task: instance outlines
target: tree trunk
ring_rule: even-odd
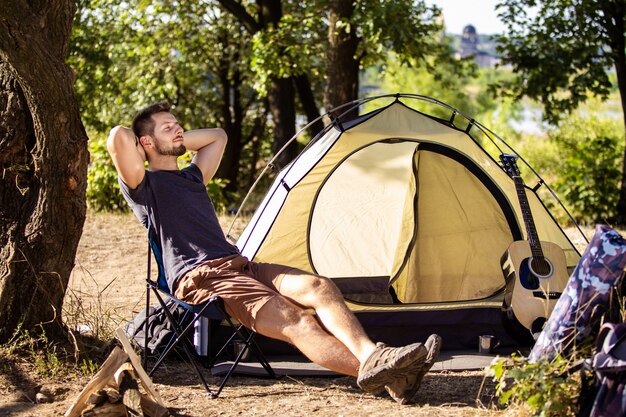
[[[61,310],[86,214],[85,198],[88,156],[86,134],[82,124],[73,89],[74,73],[65,63],[72,22],[76,7],[73,0],[59,0],[43,2],[15,0],[11,6],[0,8],[0,157],[3,175],[0,181],[0,322],[0,342],[9,339],[20,323],[24,329],[34,329],[40,324],[54,335],[62,329]]]
[[[273,78],[271,81],[271,86],[268,92],[268,101],[274,125],[274,138],[272,146],[273,153],[275,154],[295,135],[295,89],[291,78]],[[297,156],[298,150],[297,142],[293,141],[280,155],[275,162],[280,169],[285,166]]]
[[[624,129],[626,142],[626,54],[625,50],[626,46],[626,40],[624,36],[624,17],[625,7],[620,3],[613,5],[614,9],[605,9],[603,10],[609,19],[606,26],[608,31],[608,35],[611,40],[611,51],[614,61],[623,114]],[[619,225],[626,225],[626,146],[622,164],[622,177],[618,203],[616,209],[617,213],[614,222]]]
[[[292,138],[295,133],[295,91],[292,79],[288,78],[271,77],[270,82],[270,86],[268,92],[268,100],[274,126],[272,150],[275,154]],[[266,28],[278,25],[282,17],[282,5],[281,0],[259,0],[261,27]],[[275,162],[280,167],[284,166],[296,157],[298,151],[297,144],[294,140],[289,147],[282,152]]]
[[[227,57],[223,57],[220,61],[219,76],[222,89],[222,117],[224,125],[224,129],[228,136],[228,141],[216,176],[228,180],[225,190],[228,192],[235,192],[239,189],[238,184],[241,151],[243,146],[243,114],[240,91],[241,83],[240,74],[238,70],[234,68],[230,77],[230,68],[231,64]]]
[[[268,101],[274,126],[274,136],[272,148],[273,152],[277,152],[295,133],[295,111],[294,107],[295,93],[292,79],[279,79],[275,77],[270,80],[271,84],[268,93]],[[259,31],[278,24],[282,17],[282,0],[257,0],[257,20],[240,4],[233,0],[218,0],[221,5],[232,14],[245,26],[247,31],[252,35]],[[293,142],[289,148],[284,151],[276,161],[277,165],[284,166],[296,156],[298,151],[297,143]]]
[[[307,117],[308,123],[312,123],[316,119],[321,115],[317,106],[310,82],[308,76],[302,75],[294,78],[294,82],[304,111]],[[309,129],[312,138],[313,137],[320,132],[321,132],[324,126],[322,120],[318,120],[317,122],[313,123]]]
[[[626,147],[625,147],[622,165],[622,173],[621,184],[619,194],[619,198],[616,210],[617,211],[616,216],[615,223],[619,225],[626,225]],[[623,61],[615,64],[623,114],[623,120],[624,132],[626,132],[626,62]]]
[[[327,82],[324,97],[324,106],[328,110],[340,105],[358,99],[358,81],[359,63],[356,54],[359,41],[355,30],[346,31],[346,25],[337,25],[341,22],[347,22],[351,20],[354,9],[352,0],[331,0],[328,15],[329,23],[327,61],[328,59]],[[347,117],[356,117],[356,111]]]
[[[245,180],[244,190],[249,191],[258,176],[257,165],[260,158],[262,137],[265,130],[265,124],[267,120],[267,116],[269,105],[264,102],[264,114],[258,115],[247,138],[245,139],[246,144],[250,143],[250,156],[248,159],[248,170],[247,177]]]

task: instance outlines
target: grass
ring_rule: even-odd
[[[71,341],[55,341],[48,338],[42,327],[31,330],[24,329],[19,325],[11,338],[7,343],[0,345],[0,357],[5,365],[1,371],[9,374],[12,370],[10,364],[20,362],[26,363],[40,377],[46,379],[52,379],[70,376],[86,375],[91,376],[96,373],[100,363],[93,358],[88,358],[80,354],[79,343],[75,340]]]
[[[80,333],[87,333],[96,338],[102,340],[110,340],[114,338],[115,331],[126,319],[119,313],[118,309],[107,305],[106,300],[107,291],[117,278],[114,278],[101,289],[97,289],[95,297],[91,294],[87,294],[77,289],[69,288],[66,294],[63,310],[64,322],[70,330]],[[89,274],[93,281],[93,285],[97,288],[99,283]]]

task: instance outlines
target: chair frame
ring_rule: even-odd
[[[208,394],[212,398],[217,398],[248,349],[271,378],[276,378],[276,374],[263,353],[254,339],[256,333],[241,324],[235,324],[232,319],[226,312],[221,297],[214,296],[199,304],[189,304],[173,296],[170,291],[165,278],[165,273],[159,248],[150,231],[149,235],[147,273],[146,282],[146,319],[144,325],[144,331],[145,337],[143,349],[143,365],[150,377],[157,370],[163,361],[175,347],[180,346],[190,362]],[[171,338],[151,369],[148,368],[148,310],[150,306],[150,293],[155,295],[173,328],[175,334]],[[200,369],[200,364],[209,369],[215,365],[218,358],[234,340],[240,340],[243,345],[232,364],[216,389],[211,389]],[[207,359],[201,358],[187,336],[201,317],[209,319],[208,333],[207,337],[209,347]],[[222,347],[213,356],[210,349],[211,343],[211,321],[226,322],[233,332]],[[177,320],[168,308],[164,296],[170,299],[178,306],[182,307],[185,311],[182,317]],[[156,281],[152,279],[152,253],[158,265],[158,277]],[[187,325],[182,325],[190,314],[195,315]]]

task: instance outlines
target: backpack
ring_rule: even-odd
[[[148,329],[147,333],[148,343],[148,353],[152,355],[157,354],[163,350],[171,339],[175,334],[174,330],[163,308],[159,306],[148,308]],[[145,332],[146,310],[142,310],[133,318],[127,323],[124,329],[126,336],[137,346],[142,350],[145,345],[146,334]],[[166,305],[175,319],[179,320],[183,313],[182,309],[178,308],[172,300],[167,300]]]
[[[593,371],[593,380],[590,384],[585,372],[581,373],[583,376],[581,398],[581,406],[579,417],[611,417],[626,416],[626,323],[615,324],[606,322],[602,327],[596,341],[596,352],[593,357],[585,361],[585,369]]]

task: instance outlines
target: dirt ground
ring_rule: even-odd
[[[261,415],[302,416],[314,415],[325,416],[510,416],[527,415],[520,407],[503,410],[489,404],[489,394],[493,389],[493,383],[480,371],[448,372],[429,373],[424,380],[414,405],[400,406],[387,397],[381,398],[362,393],[356,386],[352,377],[285,377],[277,380],[234,376],[218,399],[209,399],[193,372],[184,363],[172,362],[154,376],[156,387],[174,416],[238,416]],[[146,233],[131,214],[90,214],[87,218],[65,304],[64,318],[72,328],[90,331],[102,338],[111,337],[111,330],[133,316],[145,303],[145,273],[147,252]],[[53,416],[62,415],[88,381],[89,377],[68,376],[47,378],[37,374],[35,365],[25,359],[0,364],[0,416]],[[32,400],[37,389],[51,397],[53,403],[35,404]],[[579,239],[573,243],[583,247],[585,242]],[[208,381],[215,382],[214,378],[209,376]]]

